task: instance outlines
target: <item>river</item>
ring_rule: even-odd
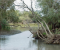
[[[49,44],[46,44],[43,42],[39,40],[37,40],[31,37],[33,36],[31,32],[29,31],[24,31],[24,32],[12,35],[0,35],[0,50],[60,50],[60,45],[55,45],[51,44],[53,45]]]

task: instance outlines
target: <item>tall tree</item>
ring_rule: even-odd
[[[60,4],[59,0],[55,1],[57,0],[38,0],[39,5],[42,10],[41,11],[41,12],[44,16],[46,21],[50,27],[50,29],[53,29],[60,28],[60,16],[59,18],[60,14]]]
[[[0,0],[0,16],[1,14],[0,18],[1,16],[0,20],[1,18],[5,18],[7,9],[11,8],[9,7],[13,5],[13,2],[16,0]]]
[[[0,30],[3,29],[8,29],[8,25],[7,27],[5,26],[9,24],[6,22],[10,19],[8,19],[7,11],[11,9],[13,6],[13,4],[15,0],[0,0]],[[13,9],[14,9],[14,8],[13,7]]]

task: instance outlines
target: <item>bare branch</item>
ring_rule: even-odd
[[[26,8],[30,10],[32,13],[32,10],[27,6],[23,0],[21,0]]]

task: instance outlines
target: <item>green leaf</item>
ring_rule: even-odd
[[[43,34],[44,35],[46,35],[45,31]]]

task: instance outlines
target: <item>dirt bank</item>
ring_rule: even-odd
[[[12,30],[8,31],[0,31],[0,35],[11,35],[19,33],[21,33],[21,31],[19,30]]]

